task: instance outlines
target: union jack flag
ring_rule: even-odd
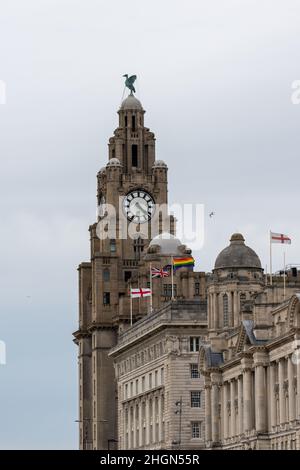
[[[154,278],[161,278],[168,277],[170,276],[170,272],[165,268],[161,268],[161,269],[153,267],[152,269],[151,267],[151,277]]]

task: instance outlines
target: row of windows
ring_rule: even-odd
[[[164,384],[164,368],[161,368],[159,373],[159,370],[154,371],[154,373],[150,373],[146,376],[142,376],[141,379],[137,378],[136,380],[129,383],[125,384],[124,399],[127,399],[144,392],[153,388],[160,386]]]

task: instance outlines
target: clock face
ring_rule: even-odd
[[[143,190],[139,190],[130,191],[125,197],[123,203],[124,212],[129,220],[136,223],[144,223],[150,220],[155,210],[155,205],[154,200],[150,194]]]

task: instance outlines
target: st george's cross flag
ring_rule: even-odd
[[[291,238],[286,235],[272,232],[270,233],[271,239],[271,243],[289,244],[291,244]]]
[[[151,277],[154,278],[160,278],[169,277],[170,275],[170,273],[168,269],[164,268],[158,268],[152,267],[151,270]]]
[[[130,291],[130,297],[133,298],[139,298],[150,297],[151,295],[151,289],[147,288],[131,288]]]

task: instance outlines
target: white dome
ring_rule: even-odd
[[[122,166],[119,159],[117,158],[111,158],[107,164],[107,168],[109,166]]]
[[[131,94],[122,102],[120,110],[121,109],[124,110],[143,110],[141,102],[132,94]]]
[[[160,247],[160,254],[164,255],[175,256],[179,255],[180,254],[179,247],[183,245],[182,244],[180,240],[173,235],[167,232],[158,235],[154,237],[151,241],[149,245],[149,247],[158,246]]]

